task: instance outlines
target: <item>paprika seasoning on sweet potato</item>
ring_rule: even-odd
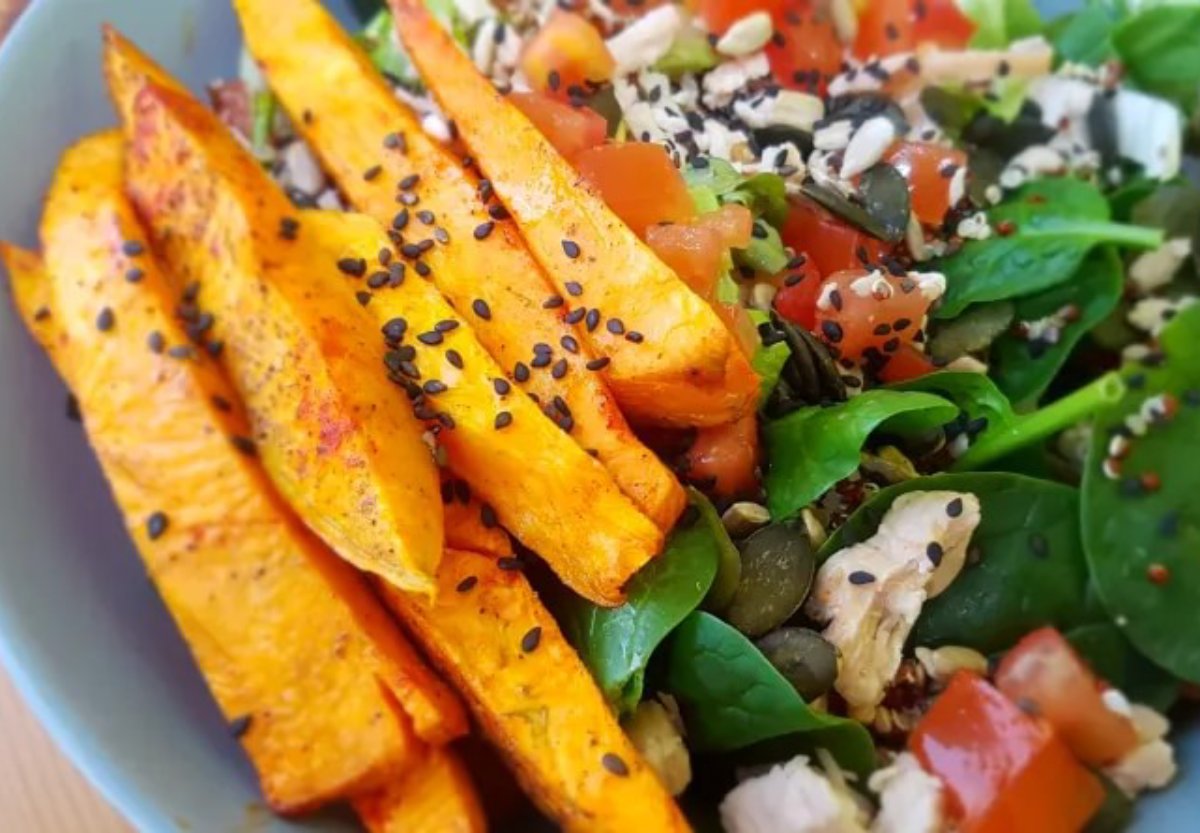
[[[474,785],[466,767],[451,747],[431,748],[426,755],[393,783],[381,789],[352,800],[353,808],[369,833],[484,833],[488,828],[486,817]]]
[[[397,29],[407,51],[495,191],[511,213],[531,251],[572,307],[594,316],[595,325],[585,328],[585,337],[597,354],[611,360],[606,376],[626,414],[634,421],[673,425],[721,424],[754,409],[758,385],[729,394],[723,384],[735,343],[717,314],[647,247],[598,195],[582,184],[579,174],[517,109],[494,90],[418,1],[392,0]],[[704,401],[704,409],[694,407],[697,399]]]
[[[148,572],[180,628],[217,701],[259,773],[265,798],[280,812],[298,812],[391,781],[421,753],[421,737],[442,743],[467,731],[465,717],[454,694],[423,664],[361,577],[310,534],[277,496],[255,459],[249,424],[235,393],[178,320],[183,306],[167,281],[121,188],[121,136],[110,132],[85,139],[67,151],[51,188],[41,229],[47,262],[44,269],[35,255],[7,247],[2,251],[22,315],[78,398],[87,433]]]
[[[511,375],[520,363],[530,370],[516,385],[538,397],[564,425],[569,418],[572,436],[583,449],[593,450],[623,491],[665,532],[673,526],[685,503],[683,489],[671,473],[632,433],[603,377],[603,368],[580,329],[561,320],[567,308],[496,202],[481,191],[481,183],[446,150],[425,134],[416,116],[398,100],[366,56],[317,0],[237,0],[236,5],[248,46],[302,136],[309,142],[352,205],[399,233],[421,228],[417,213],[427,211],[446,239],[423,258],[431,270],[431,279],[472,326],[482,345]],[[396,202],[396,184],[415,174],[421,179],[410,192],[420,197],[420,205],[406,210]],[[531,367],[537,345],[547,345],[564,370]],[[362,174],[377,165],[381,173],[369,178]]]

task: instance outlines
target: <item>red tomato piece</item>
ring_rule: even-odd
[[[583,86],[587,81],[600,82],[609,80],[613,74],[615,63],[599,31],[581,15],[558,9],[526,45],[521,56],[521,67],[531,87],[535,90],[566,98],[571,86]]]
[[[695,440],[686,455],[686,477],[691,482],[702,485],[713,495],[722,498],[756,495],[759,487],[757,470],[759,457],[758,427],[755,415],[751,414],[735,422],[724,425],[699,429]]]
[[[909,747],[925,768],[945,783],[949,808],[964,833],[1079,833],[1104,800],[1104,790],[1097,778],[1079,763],[1049,725],[1030,716],[977,675],[959,671],[909,737]]]
[[[921,377],[938,370],[931,358],[914,344],[907,344],[901,346],[887,361],[878,371],[879,378],[885,383],[889,384],[907,381]]]
[[[956,0],[913,0],[911,17],[913,37],[916,43],[931,43],[948,50],[958,50],[966,48],[976,29],[975,24],[961,11]]]
[[[864,265],[863,258],[872,263],[878,263],[882,256],[891,252],[890,245],[847,224],[811,200],[803,198],[794,201],[781,233],[782,241],[797,251],[805,251],[822,276],[841,270],[860,268]]]
[[[598,192],[612,210],[641,237],[650,226],[661,223],[677,223],[692,219],[696,214],[695,207],[682,176],[662,146],[652,143],[627,142],[600,146],[583,151],[574,160],[576,169]]]
[[[555,147],[566,159],[571,160],[583,150],[603,144],[607,134],[607,123],[599,114],[585,106],[576,107],[544,94],[532,92],[511,92],[508,97]]]
[[[775,35],[765,49],[774,77],[782,86],[824,96],[829,80],[841,70],[843,49],[831,20],[827,14],[814,11],[812,3],[805,0],[790,5],[777,20]]]
[[[777,313],[785,319],[809,331],[816,330],[816,302],[823,282],[812,261],[806,254],[795,258],[801,261],[797,268],[785,271],[778,279],[780,287],[773,301],[773,305]]]
[[[775,19],[783,13],[787,0],[698,0],[696,11],[710,31],[719,35],[724,33],[731,25],[740,19],[756,12],[766,11]]]
[[[951,207],[950,186],[955,173],[967,165],[966,154],[959,150],[929,143],[904,141],[893,144],[883,159],[895,167],[907,180],[914,213],[925,225],[940,225]]]
[[[901,52],[912,51],[915,45],[912,14],[910,7],[911,0],[869,0],[869,2],[858,4],[858,30],[853,49],[854,54],[861,59],[878,58]]]
[[[1131,720],[1109,709],[1101,698],[1101,684],[1063,636],[1051,626],[1027,634],[1004,658],[995,676],[997,687],[1014,702],[1031,704],[1056,730],[1063,740],[1083,762],[1097,766],[1110,764],[1123,757],[1138,745],[1138,738]]]
[[[651,225],[645,229],[645,240],[658,256],[702,297],[711,298],[715,285],[723,270],[724,256],[728,248],[744,248],[750,240],[753,221],[752,213],[744,206],[731,204],[691,221]]]
[[[815,307],[816,333],[843,357],[855,360],[865,357],[873,358],[875,364],[882,365],[885,357],[896,354],[902,346],[912,343],[915,335],[922,327],[931,302],[924,297],[915,281],[878,272],[857,269],[837,272],[825,278],[821,285]]]

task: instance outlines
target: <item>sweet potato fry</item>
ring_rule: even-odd
[[[488,827],[484,812],[467,769],[452,748],[444,747],[429,750],[428,754],[395,782],[383,789],[355,799],[353,807],[369,833],[484,833]]]
[[[624,492],[665,531],[671,528],[685,504],[684,492],[673,474],[631,432],[601,374],[586,369],[595,356],[578,328],[561,321],[565,308],[543,308],[554,289],[524,245],[512,221],[494,219],[477,193],[478,180],[424,133],[414,113],[400,103],[365,55],[317,0],[236,0],[247,45],[302,136],[311,144],[354,207],[389,226],[397,215],[396,184],[413,173],[422,176],[415,192],[450,240],[427,255],[434,282],[456,308],[465,313],[482,301],[488,316],[467,315],[482,344],[510,372],[519,362],[530,363],[537,343],[552,346],[555,360],[564,359],[568,372],[559,379],[549,371],[533,372],[518,385],[548,405],[561,396],[573,421],[572,435],[581,447],[593,450]],[[491,233],[478,240],[474,231],[492,223]],[[383,168],[377,176],[363,177],[374,165]]]
[[[198,287],[193,303],[213,316],[205,335],[224,344],[223,361],[248,408],[261,459],[278,488],[305,521],[342,557],[405,588],[427,592],[443,546],[442,512],[436,468],[419,423],[408,409],[383,406],[395,397],[395,388],[376,368],[377,338],[370,333],[372,321],[349,293],[324,294],[331,277],[308,267],[317,254],[291,231],[297,217],[283,193],[269,184],[255,162],[227,135],[223,126],[191,99],[176,92],[165,93],[191,105],[197,132],[221,139],[219,152],[206,158],[198,153],[189,136],[161,118],[164,108],[150,95],[140,119],[131,89],[143,76],[128,68],[149,60],[136,54],[129,58],[110,49],[109,76],[130,144],[127,160],[127,188],[180,285]]]
[[[498,557],[507,557],[513,554],[512,542],[507,533],[499,526],[493,509],[471,494],[467,483],[454,477],[449,472],[443,472],[442,489],[447,546],[453,549],[465,549]]]
[[[503,570],[493,559],[471,553],[447,550],[438,574],[439,591],[432,601],[388,587],[381,588],[388,603],[467,700],[485,734],[498,747],[533,800],[567,831],[626,833],[630,831],[687,831],[687,822],[657,778],[626,738],[590,675],[520,571]]]
[[[121,189],[121,136],[112,132],[83,140],[65,155],[47,201],[41,232],[48,259],[44,273],[36,256],[7,246],[3,251],[21,313],[79,399],[89,437],[147,569],[176,620],[224,714],[230,719],[261,778],[265,798],[280,811],[296,812],[389,782],[421,753],[422,744],[413,727],[430,740],[445,742],[467,731],[465,716],[454,694],[425,666],[360,576],[313,537],[279,499],[248,450],[249,425],[236,397],[211,360],[192,349],[176,317],[176,300]]]
[[[530,250],[564,295],[598,313],[605,322],[584,333],[597,353],[612,360],[607,377],[624,411],[636,421],[676,424],[691,422],[698,414],[677,414],[674,406],[692,388],[692,399],[704,393],[711,409],[704,424],[725,423],[754,408],[756,393],[737,388],[741,396],[720,395],[731,351],[735,350],[732,337],[715,312],[647,248],[599,198],[516,107],[507,102],[478,72],[418,0],[392,0],[397,28],[408,52],[490,182],[518,224]],[[641,339],[629,339],[630,332],[640,333]]]

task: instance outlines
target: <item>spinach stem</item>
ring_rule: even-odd
[[[1089,236],[1100,242],[1136,249],[1154,249],[1163,245],[1165,238],[1163,230],[1130,224],[1101,221],[1071,220],[1057,223],[1048,223],[1044,226],[1022,229],[1022,236],[1030,239],[1040,237],[1058,237],[1066,233],[1079,236]]]
[[[1046,439],[1062,430],[1091,417],[1102,407],[1117,402],[1125,394],[1125,384],[1118,373],[1110,372],[1086,386],[1039,410],[1018,418],[1010,424],[988,431],[957,460],[951,468],[956,471],[977,470],[1005,456],[1032,444]]]

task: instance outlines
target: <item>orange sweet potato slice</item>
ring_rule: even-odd
[[[429,750],[428,754],[395,782],[381,790],[353,799],[353,807],[369,833],[484,833],[488,827],[484,812],[467,768],[451,748],[444,747]]]
[[[383,586],[384,597],[432,659],[459,688],[487,737],[496,745],[534,801],[567,831],[626,833],[630,831],[687,831],[688,824],[663,786],[626,737],[587,670],[521,572],[504,569],[493,559],[473,553],[446,551],[438,574],[439,591],[432,601]]]
[[[21,313],[79,399],[88,435],[144,563],[176,621],[224,714],[231,720],[260,776],[267,801],[282,812],[298,812],[390,781],[421,753],[419,737],[443,743],[466,732],[466,718],[455,695],[425,666],[360,576],[321,544],[286,508],[250,453],[249,426],[237,398],[211,360],[194,349],[176,318],[177,302],[121,189],[121,136],[105,134],[83,140],[65,154],[48,198],[41,232],[48,259],[44,272],[35,255],[7,247],[2,251]]]
[[[392,0],[397,28],[408,52],[485,175],[516,221],[530,250],[572,305],[598,312],[601,322],[583,332],[597,354],[612,359],[606,376],[626,414],[636,421],[691,425],[698,416],[708,425],[729,422],[754,408],[758,387],[736,386],[731,393],[723,384],[731,354],[736,350],[731,335],[714,311],[657,257],[603,202],[516,107],[502,97],[477,70],[418,0]],[[701,398],[709,411],[679,413],[675,403]]]
[[[422,178],[412,192],[420,197],[420,210],[431,212],[449,240],[426,256],[435,284],[467,318],[484,346],[507,371],[534,360],[534,345],[547,344],[566,369],[560,379],[549,368],[533,368],[521,386],[550,408],[560,398],[573,424],[570,432],[580,446],[593,451],[634,504],[666,531],[671,528],[686,504],[678,479],[633,435],[601,373],[587,369],[596,357],[580,330],[562,321],[566,308],[544,308],[556,290],[525,247],[513,222],[493,219],[478,193],[478,179],[458,165],[460,161],[426,135],[414,113],[400,103],[365,55],[317,0],[239,0],[235,2],[249,49],[302,136],[310,143],[353,206],[390,227],[401,207],[396,202],[396,183],[414,174]],[[413,207],[405,235],[420,227]],[[474,231],[486,227],[492,230],[480,240]],[[368,178],[363,173],[378,166],[379,173]]]

